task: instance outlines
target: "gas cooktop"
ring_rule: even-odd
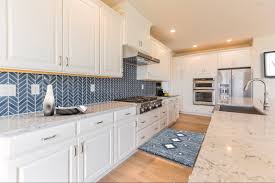
[[[128,102],[137,103],[141,103],[153,101],[158,100],[158,98],[156,97],[151,97],[137,96],[138,97],[133,97],[121,99],[117,100],[119,101]]]
[[[134,103],[138,104],[137,105],[137,113],[140,114],[147,112],[160,107],[162,106],[162,99],[161,99],[157,97],[141,96],[136,96],[138,97],[133,97],[121,99],[116,100],[118,101]]]

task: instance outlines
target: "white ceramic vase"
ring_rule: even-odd
[[[52,116],[54,115],[55,107],[55,102],[53,90],[53,86],[52,85],[48,85],[47,88],[46,94],[43,102],[43,108],[44,116]]]

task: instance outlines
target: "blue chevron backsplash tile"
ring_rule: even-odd
[[[155,95],[155,89],[156,83],[152,81],[138,81],[136,78],[136,66],[132,65],[124,64],[124,78],[103,78],[85,77],[73,76],[47,75],[26,73],[0,72],[0,84],[11,84],[16,85],[17,92],[16,96],[12,96],[8,97],[4,96],[0,96],[0,116],[5,116],[42,111],[42,105],[48,83],[53,85],[53,86],[56,103],[59,106],[69,106],[82,105],[103,102],[123,98],[137,96],[146,96]],[[31,85],[38,84],[40,87],[40,95],[31,95]],[[95,84],[95,92],[91,92],[91,84]],[[142,83],[144,86],[144,90],[141,89]]]

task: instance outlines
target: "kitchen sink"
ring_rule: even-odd
[[[265,114],[256,108],[252,106],[234,106],[224,105],[220,105],[218,109],[218,111],[231,112],[239,113],[252,114],[261,115],[265,115]]]

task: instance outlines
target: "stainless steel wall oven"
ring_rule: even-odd
[[[194,79],[193,80],[193,104],[196,105],[208,105],[210,106],[215,105],[215,82],[214,78],[196,78]]]

